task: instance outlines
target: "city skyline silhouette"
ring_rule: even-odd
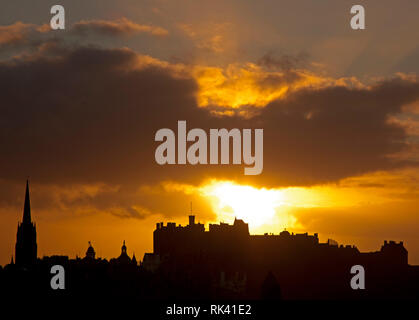
[[[353,4],[342,1],[284,0],[279,2],[242,0],[201,2],[188,0],[147,2],[124,1],[112,2],[74,0],[63,4],[65,28],[56,29],[56,14],[51,14],[52,4],[46,0],[22,0],[17,3],[10,2],[0,13],[0,113],[0,265],[8,264],[15,253],[15,225],[22,220],[20,213],[24,197],[22,182],[30,174],[39,256],[56,254],[84,256],[87,242],[91,239],[99,257],[117,257],[124,239],[139,259],[153,247],[152,234],[156,221],[172,221],[186,225],[191,200],[200,220],[206,227],[219,221],[233,223],[235,218],[248,222],[250,234],[279,233],[285,228],[294,233],[318,233],[322,243],[330,238],[340,243],[355,245],[364,253],[379,250],[384,240],[402,241],[409,252],[409,263],[419,265],[419,187],[419,78],[417,1],[405,1],[400,7],[376,1],[365,6],[365,29],[352,29]],[[156,152],[165,142],[155,140],[161,130],[174,133],[169,165],[156,163]],[[211,146],[211,129],[226,129],[231,137],[228,144],[229,156],[220,148],[227,135],[220,137],[218,156]],[[263,142],[246,149],[245,130],[250,130],[253,141],[258,129],[263,130]],[[251,169],[256,145],[262,152],[258,152],[257,175],[245,175],[244,168]],[[183,122],[187,130],[177,130]]]
[[[75,0],[54,4],[47,0],[3,1],[0,21],[0,295],[19,301],[70,302],[70,307],[86,301],[94,311],[120,300],[127,309],[152,310],[153,318],[167,318],[188,312],[188,317],[212,318],[209,303],[247,307],[247,301],[256,314],[267,307],[266,320],[287,314],[280,307],[288,305],[294,317],[300,316],[301,310],[323,305],[330,314],[332,301],[344,301],[342,310],[353,309],[357,317],[361,312],[356,305],[360,301],[384,311],[391,302],[419,299],[419,88],[419,1],[376,1],[294,0],[130,1]],[[315,300],[302,309],[299,302]]]
[[[30,292],[53,297],[54,291],[49,287],[48,272],[53,265],[62,265],[66,271],[67,288],[64,294],[74,298],[90,293],[131,297],[137,299],[234,299],[271,300],[342,299],[419,298],[419,266],[408,265],[408,253],[403,244],[385,240],[380,250],[373,252],[360,252],[355,246],[338,244],[330,239],[324,243],[319,242],[318,234],[295,234],[285,230],[278,234],[250,235],[247,223],[237,218],[232,225],[226,223],[210,224],[207,231],[204,225],[195,221],[195,215],[189,215],[189,223],[185,226],[171,222],[158,222],[153,233],[153,252],[145,253],[143,259],[138,262],[136,256],[129,257],[124,239],[119,257],[108,260],[96,257],[96,252],[90,240],[84,257],[70,258],[64,255],[37,257],[36,228],[31,216],[29,181],[27,181],[22,221],[18,226],[16,241],[16,259],[0,270],[0,276],[4,290],[18,293],[24,287]],[[366,289],[354,290],[350,285],[351,267],[360,265],[365,269]],[[111,292],[119,287],[118,293]]]

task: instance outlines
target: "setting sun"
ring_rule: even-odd
[[[251,227],[257,227],[263,224],[269,223],[274,217],[277,209],[283,204],[283,195],[281,191],[277,190],[271,190],[263,188],[259,189],[249,186],[236,185],[230,182],[217,182],[204,187],[203,193],[207,196],[213,197],[212,202],[220,219],[229,220],[236,218],[241,219],[250,224]]]

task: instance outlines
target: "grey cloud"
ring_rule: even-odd
[[[141,33],[146,33],[155,36],[164,36],[168,35],[168,31],[161,27],[156,26],[139,24],[132,21],[126,18],[122,18],[115,20],[83,20],[76,23],[72,25],[71,30],[74,33],[80,35],[85,35],[89,33],[94,33],[111,36],[130,35]]]
[[[258,64],[268,69],[271,69],[285,71],[293,70],[297,68],[301,68],[306,66],[309,57],[308,53],[304,52],[299,52],[301,53],[295,55],[274,53],[275,52],[268,52],[261,57],[258,61]]]
[[[368,172],[403,167],[414,163],[387,157],[392,154],[407,148],[405,128],[387,121],[388,116],[401,112],[401,106],[419,99],[419,87],[416,81],[397,78],[379,83],[368,89],[352,89],[344,87],[331,87],[317,90],[307,89],[290,94],[288,98],[272,102],[251,119],[244,119],[238,115],[230,117],[214,117],[208,109],[197,107],[195,99],[198,88],[193,79],[175,76],[169,67],[152,63],[139,69],[136,64],[141,58],[130,49],[105,49],[93,47],[55,49],[43,55],[0,63],[0,98],[1,102],[0,133],[1,148],[0,167],[0,180],[22,182],[28,174],[39,184],[79,185],[97,183],[123,186],[125,191],[76,200],[95,204],[99,209],[111,208],[119,202],[127,214],[140,217],[146,212],[170,211],[159,198],[134,196],[139,185],[156,185],[165,179],[196,184],[210,177],[233,179],[242,182],[268,186],[308,185],[339,180],[346,177]],[[264,170],[261,176],[243,176],[243,166],[160,166],[155,163],[154,152],[158,144],[154,140],[154,134],[158,129],[167,127],[176,130],[177,120],[187,120],[188,128],[264,128]],[[65,204],[71,206],[81,205],[70,201]],[[134,211],[136,206],[148,209]],[[173,196],[161,194],[166,200]]]

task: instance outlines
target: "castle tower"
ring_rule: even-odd
[[[26,190],[23,215],[23,219],[21,223],[18,223],[17,238],[15,250],[15,259],[16,265],[23,266],[30,266],[36,263],[37,255],[36,228],[35,223],[32,223],[31,218],[30,198],[29,193],[29,184],[28,179],[26,185]]]

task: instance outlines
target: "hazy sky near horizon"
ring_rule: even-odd
[[[51,1],[25,1],[1,1],[0,9],[0,265],[7,263],[13,255],[17,224],[22,215],[25,181],[30,175],[33,219],[37,222],[39,255],[63,254],[84,256],[88,241],[92,241],[98,254],[107,258],[117,256],[123,240],[127,240],[128,249],[141,259],[143,253],[152,251],[152,232],[156,222],[172,220],[185,224],[191,200],[198,220],[206,223],[243,217],[253,233],[278,232],[285,228],[298,232],[318,232],[322,241],[332,238],[339,242],[357,245],[362,250],[378,250],[384,240],[405,241],[411,263],[419,264],[419,168],[419,38],[418,1],[290,1],[247,0],[199,1],[182,0],[62,1],[66,11],[66,30],[49,30]],[[176,128],[178,120],[186,120],[188,128],[264,128],[264,172],[258,176],[243,176],[243,166],[158,166],[154,159],[154,133],[161,128]],[[365,5],[367,29],[355,31],[350,28],[350,7],[355,4]]]

